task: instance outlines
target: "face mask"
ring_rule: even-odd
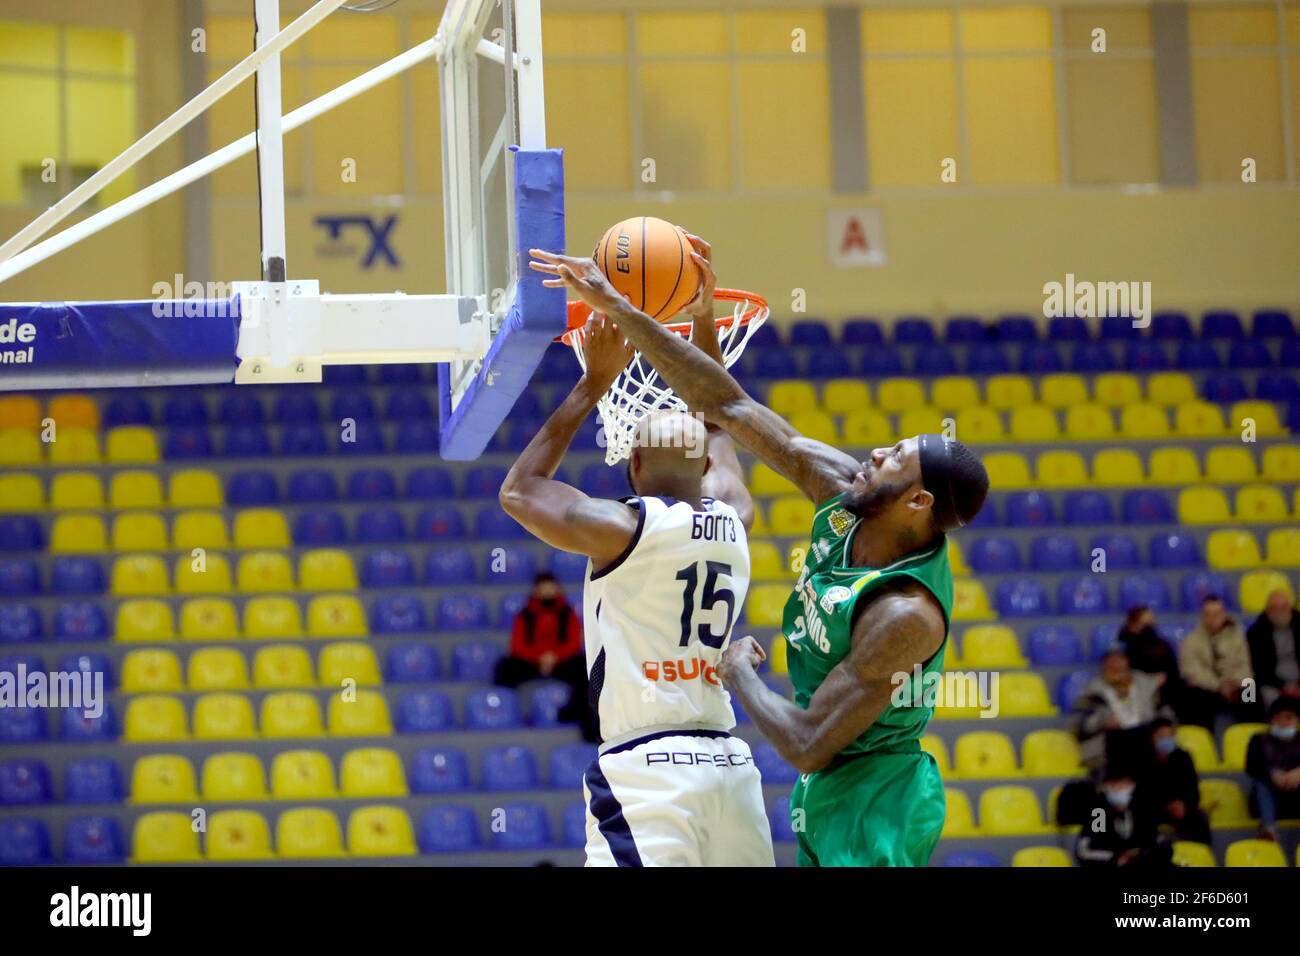
[[[1132,798],[1134,787],[1125,787],[1123,788],[1106,789],[1106,797],[1111,805],[1118,809],[1125,809],[1130,803]]]
[[[1162,755],[1169,755],[1176,749],[1178,745],[1175,737],[1170,736],[1157,738],[1155,742],[1155,748],[1157,752]]]
[[[1286,741],[1294,739],[1298,728],[1294,725],[1287,726],[1285,725],[1271,725],[1270,732],[1275,738]]]

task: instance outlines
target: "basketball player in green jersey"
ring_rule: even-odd
[[[783,612],[793,703],[769,689],[755,672],[766,655],[753,638],[733,641],[720,663],[719,676],[780,755],[802,773],[789,801],[801,866],[925,865],[939,839],[946,813],[943,786],[934,761],[918,744],[934,708],[924,691],[927,675],[941,673],[954,597],[945,534],[975,518],[987,494],[988,476],[978,457],[961,443],[938,435],[920,435],[874,451],[865,462],[800,434],[774,412],[752,399],[718,363],[632,306],[615,291],[592,260],[533,251],[533,269],[553,276],[546,284],[567,286],[595,310],[608,316],[686,403],[800,488],[817,505],[806,561]],[[714,283],[707,244],[691,236],[708,295]]]

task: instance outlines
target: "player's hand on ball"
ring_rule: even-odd
[[[612,285],[591,257],[573,257],[552,253],[539,249],[531,249],[530,254],[533,258],[529,265],[532,270],[555,277],[544,280],[543,285],[549,287],[568,287],[596,313],[610,315],[620,308],[628,306],[628,302]]]
[[[718,666],[718,674],[724,685],[730,685],[735,677],[743,670],[754,671],[766,658],[766,654],[760,644],[751,636],[745,636],[731,642],[724,652]]]
[[[715,318],[714,295],[717,279],[711,264],[711,245],[698,236],[685,232],[686,237],[693,249],[691,256],[700,272],[701,282],[699,290],[694,299],[683,308],[682,312],[694,319],[703,319],[711,322]]]
[[[601,315],[594,315],[583,329],[583,346],[586,369],[585,375],[588,382],[599,395],[606,392],[631,359],[633,352],[614,322]]]

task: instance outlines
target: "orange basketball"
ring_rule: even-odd
[[[700,283],[699,269],[691,258],[692,248],[683,230],[667,221],[652,217],[634,217],[618,223],[606,231],[592,256],[613,286],[641,311],[662,322],[670,321],[697,293]]]

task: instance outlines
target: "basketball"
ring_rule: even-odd
[[[641,311],[662,322],[670,321],[697,293],[700,282],[700,272],[691,257],[692,248],[683,229],[660,218],[641,216],[627,219],[616,224],[606,231],[597,246],[593,257],[613,286]]]

